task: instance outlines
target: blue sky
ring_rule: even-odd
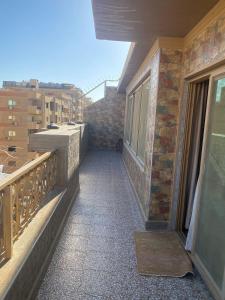
[[[20,81],[35,78],[45,82],[65,82],[72,83],[86,91],[106,79],[116,79],[120,76],[130,43],[96,40],[95,35],[91,3],[91,0],[40,0],[36,1],[24,0],[1,0],[0,9],[1,40],[0,55],[0,81],[7,80],[13,80]],[[101,97],[101,88],[92,95],[96,99]]]

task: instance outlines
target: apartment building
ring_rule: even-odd
[[[0,165],[3,165],[3,173],[10,173],[21,167],[28,161],[32,160],[35,156],[35,154],[28,151],[28,137],[30,133],[37,132],[42,126],[42,108],[43,108],[40,94],[34,91],[20,91],[20,92],[9,90],[0,90],[0,153],[1,151],[0,160]]]
[[[43,96],[48,96],[56,98],[49,102],[53,102],[56,104],[51,104],[51,109],[49,110],[55,112],[50,119],[50,122],[59,123],[68,122],[69,120],[74,121],[83,121],[83,111],[85,107],[91,103],[91,99],[83,96],[84,95],[83,91],[79,88],[75,87],[75,85],[66,83],[57,83],[47,82],[49,83],[40,82],[36,79],[31,79],[28,81],[23,81],[19,82],[13,81],[3,81],[3,88],[11,89],[16,90],[24,90],[34,89],[39,91]],[[47,115],[46,117],[47,119],[51,116]],[[48,113],[48,106],[46,111]]]
[[[67,95],[57,96],[53,93],[48,93],[48,95],[42,95],[44,104],[43,107],[43,127],[48,127],[46,126],[50,123],[54,123],[61,124],[66,123],[73,119],[72,115],[72,99],[71,97]],[[43,91],[40,92],[43,93]]]
[[[12,81],[3,81],[3,88],[0,92],[0,166],[3,166],[3,172],[10,173],[21,167],[27,162],[33,159],[35,153],[30,153],[27,148],[29,135],[45,128],[51,123],[55,123],[60,125],[72,121],[77,121],[81,122],[83,119],[83,108],[90,102],[86,98],[82,98],[83,91],[70,84],[46,83],[40,82],[34,78],[29,81],[24,81],[20,82]]]

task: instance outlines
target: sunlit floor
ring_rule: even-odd
[[[121,155],[115,152],[106,152],[100,151],[89,153],[80,170],[80,177],[81,191],[74,204],[58,245],[38,295],[39,300],[94,299],[132,299],[137,300],[172,299],[189,299],[212,299],[199,275],[186,277],[181,279],[175,278],[149,277],[142,276],[137,273],[133,234],[134,230],[144,230],[144,224],[122,161]]]

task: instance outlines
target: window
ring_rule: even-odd
[[[9,115],[8,117],[8,121],[9,120],[15,121],[16,117],[13,115]]]
[[[131,147],[134,151],[136,154],[137,150],[138,142],[138,138],[140,119],[140,109],[142,93],[142,86],[136,90],[136,91],[134,95],[133,114],[132,126],[131,141]]]
[[[132,95],[128,97],[127,106],[127,114],[126,121],[125,136],[126,142],[127,140],[129,144],[130,143],[131,135],[132,118],[133,112],[133,102],[134,96]]]
[[[8,105],[9,109],[11,109],[15,107],[16,105],[16,101],[15,100],[9,99],[8,101]]]
[[[8,152],[16,152],[16,146],[9,146],[8,148]]]
[[[49,103],[46,103],[46,108],[49,108]]]
[[[16,136],[16,132],[14,131],[8,131],[8,136],[11,137]]]
[[[132,150],[133,150],[140,160],[144,161],[145,145],[146,138],[147,114],[148,105],[149,97],[150,89],[149,91],[150,82],[149,78],[141,84],[128,98],[127,103],[127,113],[126,117],[125,136],[126,141],[130,146]]]
[[[148,80],[143,84],[142,89],[141,105],[140,110],[140,118],[139,129],[138,140],[137,155],[142,159],[140,160],[144,161],[145,147],[146,136],[147,122],[147,117],[148,103],[150,91],[150,81]]]
[[[50,102],[50,110],[53,111],[55,110],[55,103],[54,102]]]

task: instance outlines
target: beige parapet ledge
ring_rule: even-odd
[[[19,273],[33,249],[40,236],[41,236],[51,217],[56,209],[66,190],[60,190],[58,189],[48,195],[48,198],[32,220],[25,229],[23,233],[19,238],[14,244],[13,249],[13,254],[12,258],[5,263],[0,269],[0,299],[3,300],[6,296],[15,279]]]

